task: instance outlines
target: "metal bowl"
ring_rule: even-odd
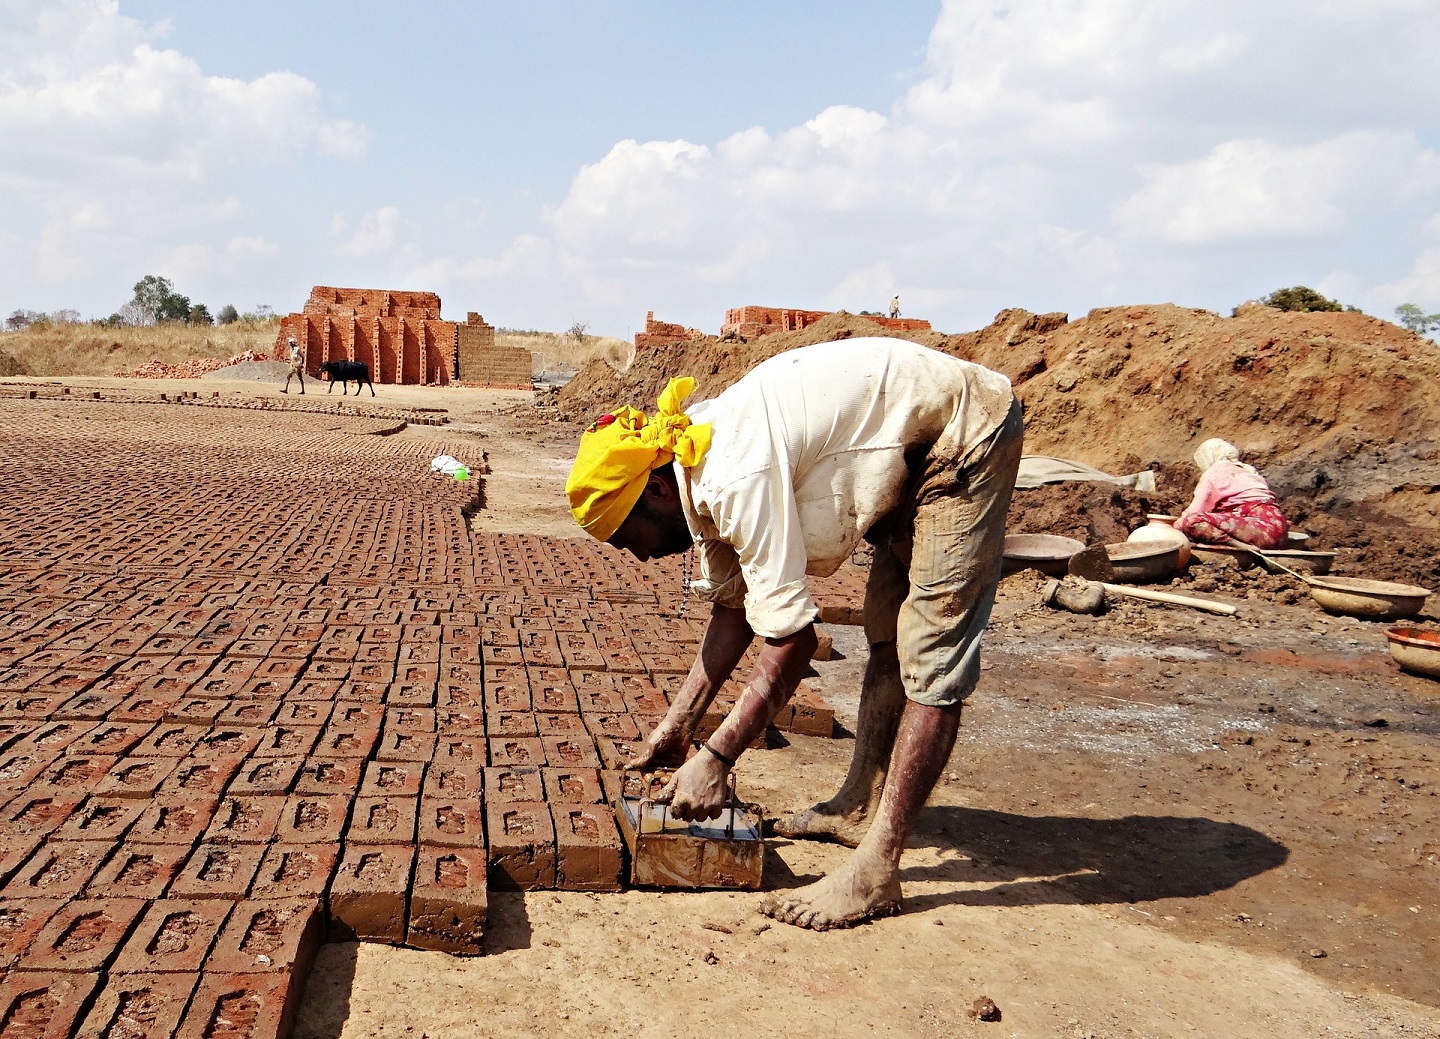
[[[1421,587],[1365,579],[1327,576],[1309,579],[1308,584],[1312,596],[1319,605],[1327,611],[1368,619],[1400,619],[1410,617],[1420,612],[1430,591]]]
[[[1073,538],[1044,534],[1013,534],[1005,536],[1003,551],[1003,570],[1007,574],[1033,568],[1049,576],[1062,577],[1068,573],[1068,564],[1071,557],[1085,548],[1084,543]]]
[[[1440,632],[1430,630],[1407,628],[1393,628],[1386,631],[1391,655],[1404,670],[1431,678],[1440,679]]]
[[[1119,583],[1138,583],[1171,578],[1179,569],[1181,545],[1171,542],[1155,542],[1139,541],[1107,544],[1105,549],[1114,571],[1114,580]]]

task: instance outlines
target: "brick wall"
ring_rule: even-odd
[[[302,311],[283,317],[274,348],[274,358],[288,360],[288,339],[294,337],[304,353],[306,373],[317,376],[322,362],[338,360],[357,360],[369,365],[373,381],[383,383],[445,385],[455,381],[459,340],[457,323],[440,319],[441,300],[435,293],[315,286]]]
[[[463,384],[528,389],[531,385],[533,358],[531,351],[518,348],[503,348],[495,346],[495,329],[478,313],[470,312],[465,323],[456,326],[458,371],[456,378]]]
[[[777,332],[799,331],[832,313],[828,312],[757,306],[746,306],[728,310],[721,331],[722,336],[738,336],[746,340]],[[928,330],[932,327],[928,321],[918,319],[892,318],[870,315],[865,316],[890,331],[915,331]]]
[[[699,330],[678,324],[656,321],[652,311],[647,313],[644,331],[635,335],[634,346],[637,351],[653,347],[700,338],[705,334]]]

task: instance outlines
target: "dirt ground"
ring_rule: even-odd
[[[850,931],[812,934],[761,918],[756,893],[492,894],[486,955],[471,960],[375,945],[326,945],[307,987],[296,1034],[303,1037],[663,1036],[738,1028],[756,1036],[1440,1036],[1440,684],[1401,674],[1387,656],[1382,625],[1328,616],[1266,575],[1203,569],[1187,581],[1242,609],[1235,619],[1126,602],[1095,619],[1051,612],[1038,605],[1040,581],[1026,573],[1005,580],[989,634],[981,684],[966,710],[959,744],[903,859],[904,913]],[[382,386],[355,406],[449,408],[450,425],[404,431],[485,452],[490,470],[479,528],[569,536],[562,486],[578,431],[517,394]],[[775,814],[827,796],[842,777],[853,741],[790,736],[785,746],[748,753],[739,767],[740,792]],[[865,648],[857,628],[832,627],[840,659],[817,663],[814,683],[852,729]],[[770,840],[766,888],[802,885],[844,861],[843,847]],[[202,381],[145,387],[272,395],[274,387]],[[975,1021],[968,1013],[982,996],[1000,1006],[999,1023]],[[124,387],[125,380],[73,380],[66,384]],[[1440,622],[1434,598],[1422,623]]]

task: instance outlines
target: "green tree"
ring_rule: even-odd
[[[205,304],[201,303],[196,303],[191,306],[186,320],[187,324],[194,325],[202,325],[206,326],[213,325],[214,321]]]
[[[134,296],[131,302],[142,317],[141,323],[149,324],[161,321],[175,321],[184,322],[189,319],[191,307],[189,298],[176,292],[170,280],[159,276],[147,275],[134,285]]]
[[[1412,303],[1406,303],[1396,307],[1395,312],[1399,323],[1411,331],[1421,335],[1427,335],[1435,331],[1440,331],[1440,313],[1425,314],[1420,307]]]
[[[1297,286],[1289,288],[1278,289],[1258,301],[1263,304],[1283,311],[1298,312],[1338,312],[1344,309],[1341,304],[1324,296],[1315,290],[1305,286]]]
[[[216,322],[221,325],[227,325],[236,322],[239,318],[239,314],[233,304],[227,304],[218,311],[216,318]]]

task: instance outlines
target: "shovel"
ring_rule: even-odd
[[[1301,581],[1308,586],[1312,584],[1312,579],[1309,575],[1299,572],[1280,562],[1266,551],[1234,538],[1228,538],[1229,546],[1249,552],[1261,561],[1262,565],[1272,572],[1276,570],[1281,571]]]

